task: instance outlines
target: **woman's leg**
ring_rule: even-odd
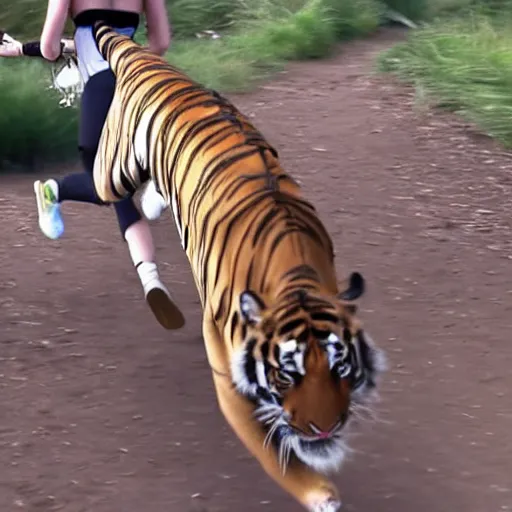
[[[111,71],[104,71],[94,76],[87,82],[82,97],[79,141],[81,150],[82,161],[86,172],[71,174],[59,180],[49,180],[44,183],[36,182],[35,186],[38,199],[39,223],[43,233],[52,238],[58,238],[63,233],[63,223],[60,214],[60,202],[67,200],[87,202],[99,205],[103,204],[96,194],[93,179],[94,161],[103,125],[107,115],[114,92],[115,78]],[[127,243],[133,263],[137,270],[148,304],[161,325],[168,329],[176,329],[185,325],[184,317],[172,300],[168,291],[159,278],[158,271],[155,263],[153,238],[148,224],[142,217],[131,198],[126,198],[121,201],[113,203],[117,216],[121,233]],[[41,208],[41,197],[46,208]]]
[[[127,198],[113,204],[117,214],[120,230],[127,243],[132,261],[136,269],[144,291],[147,303],[160,324],[167,329],[179,329],[186,323],[182,313],[171,297],[167,289],[163,284],[160,279],[155,261],[155,249],[149,224],[140,214],[133,202],[132,198]]]
[[[73,173],[58,179],[49,179],[44,182],[38,180],[34,182],[34,188],[38,211],[40,229],[49,239],[59,239],[64,232],[64,223],[62,217],[60,203],[68,200],[73,201],[85,202],[99,205],[103,204],[96,194],[90,169],[93,169],[95,153],[100,139],[102,128],[110,106],[115,86],[115,78],[113,74],[107,78],[102,72],[92,77],[86,83],[81,99],[79,125],[79,141],[80,155],[85,172]],[[84,148],[94,148],[92,152]]]

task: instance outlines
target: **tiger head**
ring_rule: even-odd
[[[256,416],[266,429],[266,445],[272,442],[278,451],[280,463],[284,472],[292,454],[317,471],[325,473],[339,469],[346,453],[346,426],[353,413],[373,395],[377,374],[384,370],[385,362],[382,352],[376,348],[356,317],[356,307],[351,302],[364,293],[364,278],[358,273],[351,273],[349,287],[336,297],[321,296],[305,290],[290,294],[272,305],[266,305],[260,296],[251,291],[244,291],[240,296],[240,311],[244,324],[244,342],[233,358],[232,377],[237,390],[256,404]]]

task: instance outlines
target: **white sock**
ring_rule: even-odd
[[[146,262],[142,261],[136,265],[136,269],[143,286],[152,280],[159,280],[159,276],[157,267],[154,262]]]

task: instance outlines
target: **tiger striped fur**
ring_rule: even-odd
[[[383,354],[372,343],[357,317],[354,302],[364,291],[363,276],[352,273],[344,290],[338,291],[332,242],[313,206],[305,200],[296,181],[282,169],[277,153],[250,121],[222,96],[199,85],[164,60],[101,23],[94,26],[98,47],[118,78],[115,97],[103,131],[95,165],[94,177],[98,195],[108,203],[133,193],[151,178],[172,209],[182,245],[187,254],[203,308],[203,336],[220,409],[236,434],[274,480],[308,510],[316,512],[335,512],[342,506],[337,489],[326,474],[339,468],[344,456],[346,427],[359,403],[367,401],[374,391],[376,375],[383,369]]]

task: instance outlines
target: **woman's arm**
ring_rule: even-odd
[[[41,57],[51,61],[54,61],[60,57],[63,51],[72,53],[74,49],[73,41],[69,40],[65,41],[61,40],[70,7],[70,0],[49,0],[46,18],[41,38],[41,41],[33,41],[25,43],[21,43],[4,32],[0,32],[0,57],[16,57],[20,56]]]
[[[149,49],[153,52],[159,55],[163,55],[167,50],[170,44],[171,36],[171,30],[165,0],[144,0],[144,9],[147,22]]]
[[[44,58],[50,61],[54,61],[61,56],[63,49],[63,44],[61,40],[67,19],[70,6],[70,0],[49,0],[48,5],[46,18],[41,36],[40,51]]]

